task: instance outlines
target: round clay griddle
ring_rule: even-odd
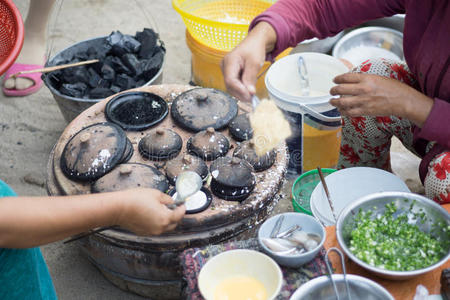
[[[177,124],[184,128],[194,132],[198,132],[212,126],[216,130],[226,127],[231,120],[238,114],[238,108],[236,100],[230,96],[218,90],[209,88],[195,88],[181,94],[172,102],[171,115]]]
[[[243,202],[227,201],[214,195],[210,208],[195,214],[186,215],[175,231],[165,235],[150,237],[142,237],[129,233],[112,230],[107,230],[100,234],[106,238],[124,242],[144,244],[152,248],[155,244],[167,245],[184,244],[186,239],[195,239],[211,230],[226,232],[236,224],[246,219],[255,217],[255,213],[269,210],[274,204],[273,199],[282,183],[287,163],[287,152],[285,144],[276,149],[277,157],[274,165],[265,171],[255,174],[256,184],[252,193]],[[105,122],[104,107],[111,98],[107,98],[86,110],[70,123],[61,135],[50,156],[48,174],[48,190],[50,195],[71,195],[91,193],[91,185],[86,183],[71,180],[62,173],[59,163],[64,146],[71,137],[82,128],[95,123]],[[157,94],[170,104],[179,94],[193,88],[192,86],[182,85],[157,85],[140,88],[136,90]],[[186,142],[192,136],[191,132],[177,126],[171,118],[165,118],[156,128],[167,128],[176,131]],[[125,131],[127,135],[137,153],[138,143],[151,129],[147,129],[141,132]],[[151,161],[145,160],[142,156],[135,153],[128,163],[138,163],[154,165]],[[250,105],[240,104],[240,114],[251,110]],[[236,142],[230,138],[227,130],[221,132],[228,137],[231,144],[230,148],[236,148]],[[178,157],[187,154],[185,142]],[[209,166],[211,162],[205,162]],[[231,156],[231,151],[227,154]]]
[[[126,136],[123,130],[113,123],[103,122],[104,123],[92,124],[82,129],[72,137],[65,145],[60,161],[60,166],[62,171],[68,178],[79,181],[91,181],[101,177],[115,167],[122,159],[125,152],[127,140]]]
[[[160,171],[153,167],[148,165],[136,163],[119,164],[115,169],[97,180],[96,182],[92,184],[92,192],[97,193],[110,192],[135,188],[151,188],[160,190],[162,192],[166,192],[169,187],[167,179]]]

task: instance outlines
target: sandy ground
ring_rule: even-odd
[[[113,30],[120,30],[125,33],[133,34],[138,30],[156,25],[167,48],[166,62],[164,68],[164,83],[188,83],[190,79],[190,52],[186,45],[184,36],[185,28],[180,16],[174,11],[169,0],[137,1],[103,0],[69,0],[63,2],[58,16],[55,8],[50,24],[49,37],[51,48],[50,56],[75,42],[94,37],[107,35]],[[7,98],[0,94],[0,178],[10,185],[19,195],[41,196],[46,195],[45,183],[47,159],[52,148],[66,124],[49,90],[45,87],[32,96],[21,98]],[[42,247],[43,252],[48,264],[58,294],[61,299],[142,299],[137,296],[123,292],[107,281],[86,259],[75,245],[66,245],[59,242]],[[393,170],[404,179],[413,191],[423,192],[417,173],[418,159],[403,149],[397,140],[393,143]],[[274,213],[292,210],[289,194],[291,182],[287,182],[283,189],[285,197],[281,200]],[[26,14],[29,0],[14,0],[24,16]]]

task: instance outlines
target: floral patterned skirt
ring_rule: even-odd
[[[342,117],[342,138],[338,168],[343,168],[357,166],[366,166],[380,168],[390,171],[390,149],[392,136],[396,136],[407,149],[418,155],[413,147],[413,138],[414,124],[410,121],[399,117],[393,116],[376,117],[370,116],[363,116],[359,117]],[[431,161],[428,167],[428,171],[424,181],[425,192],[426,196],[440,204],[450,203],[450,151],[446,151],[434,157]],[[352,71],[356,72],[372,74],[393,78],[412,86],[416,84],[414,77],[408,68],[406,64],[384,59],[379,59],[375,60],[367,60]],[[427,151],[431,149],[435,142],[428,142]]]

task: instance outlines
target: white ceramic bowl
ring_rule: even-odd
[[[262,224],[258,232],[258,241],[262,250],[266,253],[282,266],[293,267],[298,267],[311,261],[318,253],[323,246],[326,238],[326,232],[324,227],[313,217],[302,213],[288,212],[271,217]],[[321,241],[315,249],[300,254],[290,255],[281,255],[267,248],[262,241],[262,238],[269,238],[272,230],[277,220],[282,215],[284,215],[284,220],[279,232],[287,230],[295,225],[300,225],[305,232],[310,233],[315,233],[321,237]]]
[[[257,251],[240,249],[227,251],[217,255],[210,259],[202,268],[198,277],[198,283],[199,289],[203,297],[207,300],[213,300],[215,290],[220,283],[225,279],[235,276],[248,276],[256,279],[263,284],[267,292],[268,300],[274,299],[279,293],[281,289],[283,278],[280,267],[268,256]]]
[[[409,188],[400,178],[389,172],[380,169],[368,167],[354,167],[336,171],[325,178],[332,200],[336,215],[337,217],[343,209],[360,198],[369,194],[387,191],[410,192]],[[313,215],[317,218],[326,226],[334,225],[335,221],[321,182],[320,181],[311,194],[310,205]]]

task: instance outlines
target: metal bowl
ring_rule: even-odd
[[[384,288],[375,282],[363,277],[355,275],[347,275],[347,279],[349,286],[351,299],[380,300],[394,300],[391,294]],[[337,299],[329,276],[320,276],[301,285],[291,297],[290,300],[333,300]],[[347,292],[345,285],[344,276],[340,274],[332,275],[333,279],[336,284],[337,289],[340,299],[347,299]]]
[[[290,54],[298,53],[303,52],[317,52],[326,54],[330,52],[335,44],[344,36],[344,30],[331,37],[329,37],[322,39],[314,38],[305,40],[300,43],[292,50]]]
[[[380,58],[381,53],[377,53],[368,51],[368,53],[360,54],[359,57],[349,51],[356,51],[351,49],[353,49],[360,46],[381,48],[390,52],[395,55],[393,57],[397,56],[400,60],[404,60],[403,47],[403,34],[396,30],[383,27],[365,27],[354,30],[350,32],[337,42],[333,49],[332,56],[339,58],[344,58],[348,60],[355,66],[368,59]],[[352,61],[349,60],[349,56],[353,57]],[[391,57],[383,57],[387,59]]]
[[[394,271],[384,269],[370,265],[356,257],[349,249],[349,242],[351,232],[355,226],[355,218],[359,211],[373,210],[374,214],[384,213],[385,205],[392,202],[396,204],[399,213],[405,212],[410,213],[418,213],[421,208],[428,218],[422,223],[417,221],[416,225],[424,232],[429,233],[437,222],[443,222],[450,227],[450,215],[446,210],[436,203],[420,195],[403,192],[382,192],[368,195],[359,199],[345,208],[340,214],[337,221],[336,230],[336,234],[338,242],[342,249],[348,257],[360,266],[374,273],[380,277],[395,280],[405,280],[431,271],[437,268],[446,262],[450,257],[450,233],[448,230],[444,231],[434,232],[441,241],[446,241],[447,253],[440,261],[428,267],[412,271]],[[414,202],[414,206],[411,210],[410,207]]]
[[[404,28],[405,16],[405,14],[397,14],[390,17],[386,17],[368,21],[362,24],[362,26],[378,26],[390,28],[398,31],[403,32]]]
[[[51,78],[44,73],[43,80],[48,89],[49,89],[58,105],[63,116],[68,123],[70,122],[83,111],[103,99],[93,99],[72,97],[61,93],[54,87],[50,79]],[[82,41],[68,47],[62,50],[56,54],[47,62],[45,66],[48,67],[57,65],[59,62],[70,59],[76,53],[86,51],[89,47],[94,46],[102,45],[107,36],[103,36]],[[144,86],[160,84],[163,78],[163,71],[165,60],[165,56],[164,54],[163,62],[159,71],[155,75],[154,77],[144,84]]]

